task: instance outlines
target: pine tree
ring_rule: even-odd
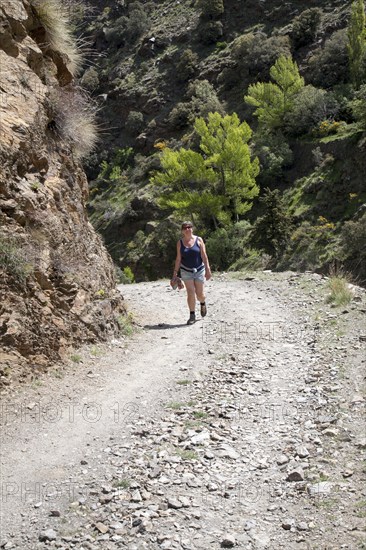
[[[269,130],[273,130],[282,126],[285,114],[291,109],[294,97],[304,86],[304,80],[300,75],[297,64],[289,57],[281,55],[270,69],[270,74],[274,82],[265,83],[259,82],[248,87],[248,94],[243,98],[247,103],[256,107],[254,114],[257,116],[260,123]]]
[[[162,171],[151,178],[153,183],[163,188],[163,195],[159,201],[162,206],[174,208],[181,215],[189,214],[193,218],[197,216],[202,220],[212,219],[215,227],[219,224],[228,225],[251,208],[253,199],[260,193],[255,179],[259,172],[259,159],[252,160],[248,142],[253,133],[247,123],[241,123],[236,114],[223,116],[218,113],[209,113],[207,122],[202,118],[197,118],[194,127],[200,139],[201,153],[182,148],[176,152],[168,148],[163,150],[161,158]]]
[[[259,163],[258,159],[251,160],[251,155],[248,143],[252,135],[252,131],[246,122],[241,123],[236,113],[222,117],[219,113],[209,113],[207,124],[203,118],[197,118],[194,127],[201,139],[200,147],[206,157],[206,165],[215,171],[215,191],[224,196],[229,198],[232,212],[236,221],[243,214],[251,208],[253,199],[258,195],[259,189],[256,184],[255,179],[259,172]]]
[[[351,16],[348,28],[348,49],[350,73],[351,81],[357,89],[362,84],[363,74],[362,66],[366,51],[366,39],[365,16],[364,0],[355,0],[352,5],[351,12]]]

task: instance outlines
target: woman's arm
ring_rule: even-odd
[[[172,278],[176,277],[181,263],[181,256],[180,245],[180,241],[178,241],[177,244],[177,252],[174,269],[173,276]]]
[[[201,251],[201,255],[203,262],[205,266],[205,275],[207,281],[211,278],[211,271],[208,258],[206,251],[205,245],[202,239],[203,238],[198,238]]]

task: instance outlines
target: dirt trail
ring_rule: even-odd
[[[355,317],[344,332],[345,345],[330,334],[340,328],[322,321],[341,317],[324,307],[324,282],[318,277],[275,276],[270,274],[250,280],[232,280],[222,276],[207,284],[209,316],[190,327],[186,326],[187,311],[184,293],[172,292],[163,281],[124,286],[121,291],[140,328],[130,337],[112,341],[108,347],[85,349],[79,362],[43,377],[31,386],[3,396],[1,462],[2,507],[0,547],[26,550],[49,547],[65,549],[215,548],[234,546],[247,549],[360,548],[365,531],[364,516],[359,507],[365,498],[362,489],[362,418],[365,402],[362,368],[365,295],[359,290],[358,300],[345,314]],[[351,373],[337,389],[337,379],[345,350]],[[321,326],[328,341],[324,350],[321,346],[319,315],[323,315]],[[350,407],[338,392],[347,391],[347,384],[351,386]],[[342,420],[335,411],[342,405],[347,412]],[[347,429],[352,422],[354,433]]]

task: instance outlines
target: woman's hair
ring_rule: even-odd
[[[193,227],[193,223],[190,221],[183,221],[181,225],[181,229],[182,228],[185,226],[189,226]]]

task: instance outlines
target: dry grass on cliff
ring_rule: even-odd
[[[63,140],[68,143],[77,158],[82,158],[88,155],[95,147],[98,140],[99,131],[96,119],[98,108],[85,91],[79,88],[67,87],[52,91],[50,97],[50,101],[58,135]]]
[[[83,57],[76,39],[73,35],[70,20],[68,5],[63,3],[62,0],[31,0],[31,4],[38,18],[45,29],[46,35],[47,45],[52,49],[66,55],[69,59],[68,68],[73,75],[77,73],[81,66]]]

